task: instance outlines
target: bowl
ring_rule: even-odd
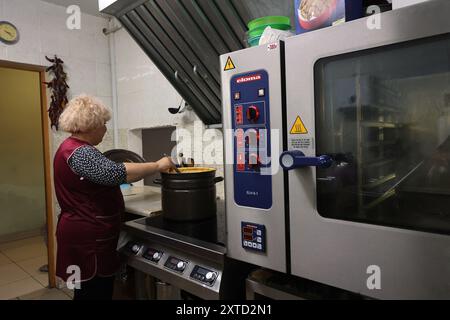
[[[299,23],[302,28],[306,30],[311,30],[316,29],[324,25],[325,22],[328,21],[337,8],[337,0],[327,0],[322,3],[326,3],[327,7],[323,9],[318,16],[314,17],[305,17],[303,13],[303,7],[306,2],[302,2],[300,6],[297,10],[298,10],[298,17]]]
[[[283,16],[265,16],[267,17],[263,17],[255,19],[249,22],[247,25],[250,32],[262,29],[263,31],[267,26],[271,26],[273,28],[283,30],[288,30],[291,28],[290,19],[289,17]]]
[[[251,20],[247,25],[249,29],[247,33],[247,43],[251,46],[255,46],[259,45],[259,41],[266,28],[269,26],[274,29],[283,30],[291,30],[290,18],[285,16],[267,16]]]

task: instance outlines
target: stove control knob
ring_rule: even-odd
[[[139,252],[140,248],[140,246],[136,244],[134,245],[133,245],[131,249],[133,253],[137,254]]]
[[[247,119],[252,122],[256,122],[259,118],[260,114],[259,110],[257,106],[251,105],[247,110]]]
[[[159,261],[161,257],[161,254],[158,252],[155,252],[152,257],[154,259],[152,260]]]
[[[181,261],[179,262],[178,262],[177,266],[176,266],[178,270],[179,270],[181,271],[185,269],[185,263]]]
[[[216,275],[215,274],[214,272],[208,272],[205,277],[207,281],[211,281],[215,280]]]

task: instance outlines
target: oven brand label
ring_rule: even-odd
[[[238,84],[250,82],[257,81],[261,80],[262,78],[261,74],[256,74],[254,75],[247,76],[241,77],[236,79],[236,83]]]

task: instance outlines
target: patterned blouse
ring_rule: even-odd
[[[109,159],[93,146],[85,145],[75,150],[68,160],[68,164],[73,171],[78,175],[94,183],[106,186],[115,186],[126,183],[127,179],[127,174],[125,166],[123,163],[117,163]]]

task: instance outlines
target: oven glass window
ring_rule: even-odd
[[[433,37],[319,60],[315,66],[315,98],[316,146],[318,155],[329,154],[336,161],[330,169],[317,169],[317,205],[319,214],[325,217],[450,235],[450,34]]]

